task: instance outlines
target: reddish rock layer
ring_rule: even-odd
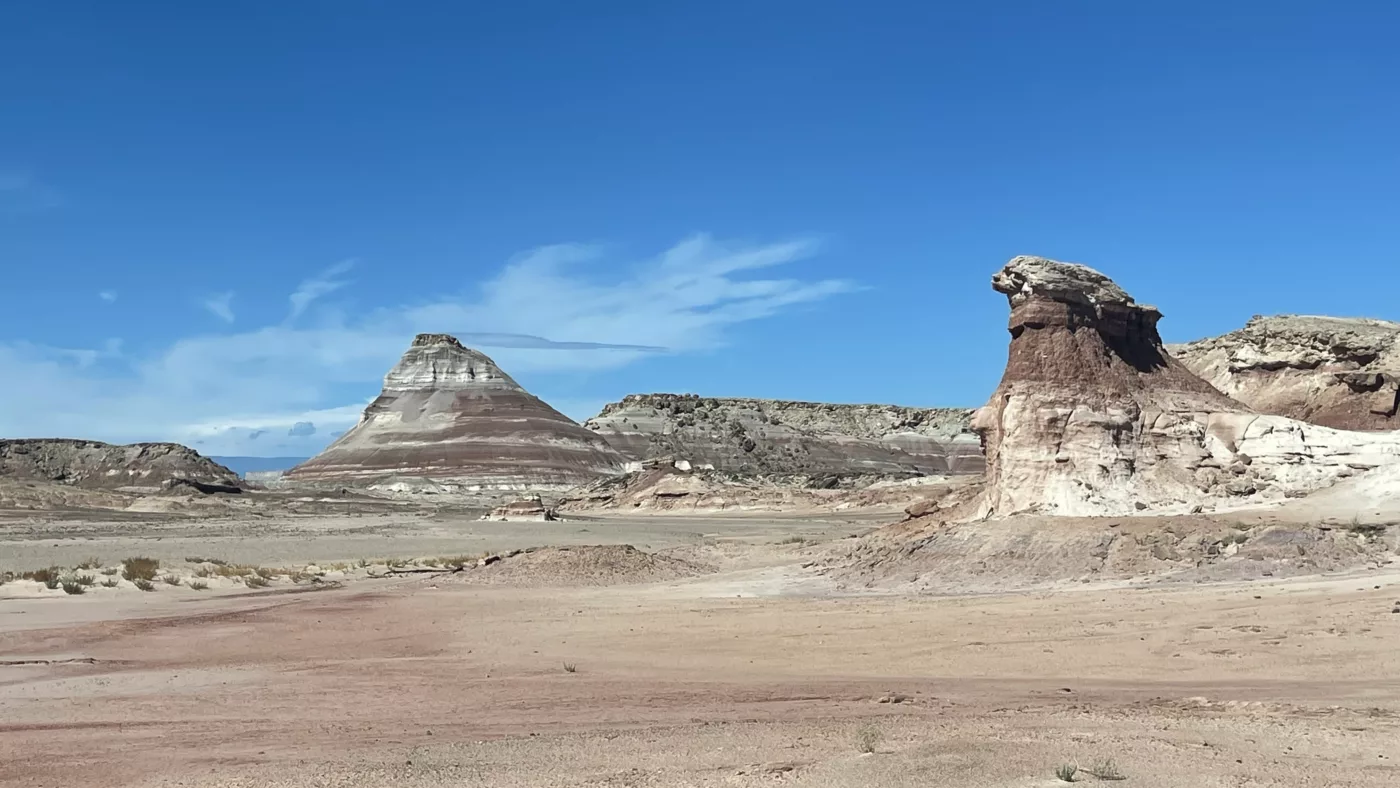
[[[523,389],[484,354],[461,345],[455,338],[442,334],[421,334],[386,378],[382,394],[365,409],[360,423],[315,457],[288,472],[285,478],[297,481],[374,482],[392,478],[440,480],[470,490],[551,489],[566,488],[620,471],[621,458],[602,438],[585,429]]]

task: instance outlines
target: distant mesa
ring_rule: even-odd
[[[73,439],[0,439],[0,480],[50,483],[87,489],[156,491],[174,484],[196,488],[237,488],[241,484],[236,473],[186,446],[173,443],[143,443],[115,445],[97,441]]]
[[[1240,329],[1218,337],[1168,347],[1184,365],[1222,391],[1261,412],[1283,416],[1334,428],[1353,430],[1396,430],[1400,423],[1400,323],[1374,319],[1283,315],[1270,317],[1256,316]]]
[[[682,394],[634,394],[608,406],[583,425],[603,437],[630,462],[672,458],[729,473],[793,475],[876,475],[904,477],[978,474],[984,469],[977,437],[970,429],[971,408],[918,408],[889,405],[855,405],[741,398],[713,398]]]
[[[368,483],[420,479],[468,491],[565,489],[622,471],[623,458],[606,442],[526,391],[486,355],[465,346],[448,334],[419,334],[397,364],[387,373],[381,394],[365,410],[359,423],[314,457],[286,472],[285,479],[298,482]]]
[[[1400,460],[1400,434],[1344,432],[1258,412],[1218,391],[1165,351],[1156,326],[1162,315],[1155,307],[1139,304],[1108,277],[1086,266],[1025,256],[1014,258],[992,278],[992,288],[1006,296],[1010,307],[1008,362],[1000,385],[972,422],[984,443],[988,471],[982,515],[1030,512],[1065,515],[1113,515],[1230,509],[1304,495],[1349,477]]]

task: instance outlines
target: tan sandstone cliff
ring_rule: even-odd
[[[467,491],[564,489],[621,471],[621,456],[599,436],[583,428],[524,389],[488,357],[445,334],[419,334],[399,362],[387,373],[382,393],[366,409],[359,423],[315,457],[289,471],[284,477],[291,481],[352,483],[429,481],[438,489],[445,487]]]
[[[1222,394],[1165,351],[1156,327],[1162,313],[1135,300],[1104,275],[1085,266],[1033,257],[1016,257],[992,278],[993,288],[1009,298],[1011,343],[1004,377],[988,403],[974,416],[973,427],[982,435],[988,468],[981,514],[1002,516],[1024,511],[1066,515],[1108,515],[1241,508],[1303,495],[1351,476],[1400,461],[1400,434],[1344,432],[1258,412]]]
[[[1400,323],[1369,319],[1282,315],[1269,317],[1255,316],[1241,329],[1225,335],[1169,347],[1169,351],[1187,367],[1225,393],[1259,411],[1341,429],[1360,430],[1400,430]]]

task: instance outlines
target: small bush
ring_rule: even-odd
[[[1083,770],[1098,779],[1112,781],[1123,780],[1127,778],[1119,768],[1114,760],[1110,758],[1095,761],[1091,768]]]
[[[370,565],[370,561],[364,558],[360,558],[356,563],[357,568],[366,568]]]
[[[102,569],[101,574],[109,577],[114,576],[122,570],[118,567],[109,567]]]
[[[1060,781],[1067,782],[1074,782],[1078,770],[1077,766],[1070,764],[1062,764],[1056,768],[1055,775]]]
[[[1374,523],[1361,523],[1359,516],[1353,518],[1350,524],[1346,526],[1346,530],[1351,533],[1363,536],[1369,539],[1372,539],[1383,535],[1388,530],[1388,524]]]
[[[260,574],[253,574],[245,577],[244,581],[247,587],[252,588],[262,588],[270,585],[270,581]]]
[[[109,578],[101,582],[101,586],[108,588],[114,588],[119,585],[119,581],[114,578]]]
[[[277,576],[278,573],[274,570],[262,567],[257,567],[253,569],[255,575],[265,580],[270,580]]]
[[[188,582],[188,587],[193,590],[200,591],[209,589],[208,583],[201,580]]]
[[[563,666],[564,671],[568,673],[574,673],[577,671],[577,667],[575,663],[565,662],[564,661]]]
[[[802,545],[806,543],[806,537],[799,535],[792,535],[777,542],[778,545]]]
[[[21,574],[21,578],[36,581],[43,583],[50,588],[55,588],[58,584],[48,585],[52,581],[56,581],[62,571],[55,567],[51,567],[25,572]]]
[[[168,574],[161,579],[168,585],[173,586],[178,586],[181,584],[182,580],[178,575]]]
[[[62,581],[58,575],[51,573],[43,580],[45,587],[51,590],[58,588]]]
[[[94,585],[96,582],[96,578],[91,575],[78,575],[73,579],[80,585],[89,587]]]
[[[102,561],[98,558],[92,557],[86,559],[77,565],[76,569],[85,570],[96,570],[102,566]]]
[[[879,729],[872,725],[865,725],[857,730],[854,737],[855,750],[863,754],[873,754],[884,737]]]
[[[226,566],[227,562],[221,559],[211,558],[205,558],[195,556],[197,557],[187,557],[183,560],[188,563],[197,564],[207,563],[217,566]]]
[[[134,582],[138,580],[153,581],[160,567],[160,560],[143,557],[132,557],[124,560],[122,575],[124,579]]]
[[[142,578],[137,578],[132,581],[137,588],[142,591],[150,592],[155,590],[155,586],[152,581]]]
[[[63,591],[70,595],[79,595],[84,594],[86,590],[85,586],[73,580],[66,580],[62,582]]]

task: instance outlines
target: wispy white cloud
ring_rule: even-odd
[[[327,268],[315,277],[303,281],[289,297],[291,308],[289,319],[296,319],[316,300],[349,284],[348,280],[341,278],[353,268],[357,261],[350,259],[335,264]]]
[[[321,308],[313,320],[277,323],[229,333],[187,336],[147,355],[80,355],[22,343],[0,342],[0,379],[24,379],[24,387],[0,387],[0,435],[68,435],[118,441],[163,439],[186,442],[212,454],[313,454],[333,435],[355,424],[382,377],[418,332],[449,332],[483,348],[516,378],[612,370],[655,354],[704,351],[725,345],[731,327],[852,290],[849,281],[766,275],[776,266],[797,264],[819,251],[815,243],[804,241],[763,245],[728,245],[698,235],[653,258],[627,263],[597,247],[574,245],[543,247],[512,260],[486,281],[457,293],[433,293],[414,303],[386,306],[351,315]],[[341,263],[295,289],[292,314],[309,313],[318,297],[344,286],[349,263]],[[574,418],[588,417],[600,402],[574,399],[555,404]],[[294,435],[298,422],[314,424],[314,435]]]
[[[202,306],[212,314],[227,323],[234,323],[235,315],[231,306],[235,293],[231,291],[227,291],[210,296],[201,302]]]
[[[116,301],[119,295],[115,291],[109,290],[105,290],[98,293],[98,297],[102,300],[108,303],[112,303]]]

